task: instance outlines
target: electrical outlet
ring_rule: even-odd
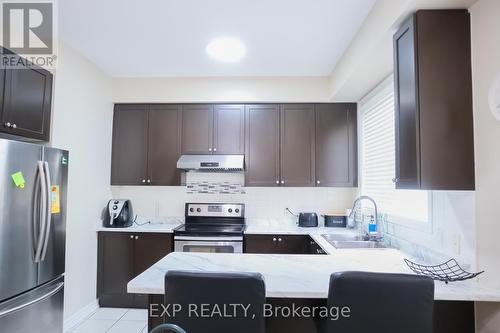
[[[461,239],[460,234],[454,234],[453,236],[452,245],[453,251],[455,255],[460,255],[461,251]]]

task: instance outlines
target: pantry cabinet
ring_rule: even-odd
[[[420,10],[403,23],[394,36],[395,121],[396,155],[395,186],[399,189],[455,190],[475,190],[474,167],[474,148],[472,102],[470,16],[467,10]]]

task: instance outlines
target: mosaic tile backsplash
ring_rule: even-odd
[[[244,177],[243,173],[215,173],[193,172],[188,172],[186,175],[186,193],[191,194],[245,194],[244,181]]]

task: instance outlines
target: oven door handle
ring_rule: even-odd
[[[218,236],[211,237],[207,237],[187,236],[174,236],[174,241],[194,241],[215,242],[234,242],[243,241],[243,237],[216,237]]]

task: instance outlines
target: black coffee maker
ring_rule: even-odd
[[[107,228],[123,228],[128,227],[132,225],[134,220],[132,205],[130,200],[122,199],[113,199],[109,201],[107,206],[104,211],[103,226]]]

